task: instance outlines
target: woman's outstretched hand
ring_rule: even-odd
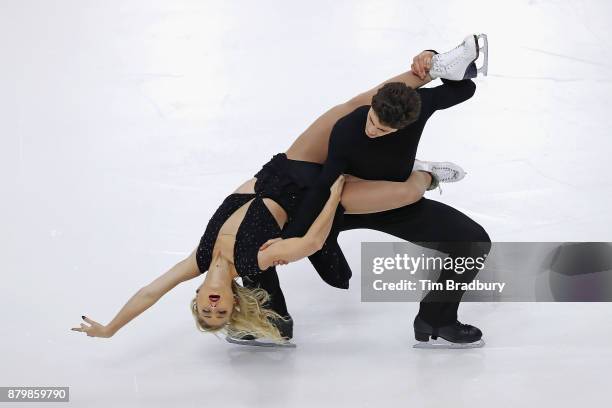
[[[90,324],[89,326],[84,323],[80,323],[80,327],[71,328],[72,331],[82,332],[86,333],[90,337],[96,337],[107,338],[112,337],[113,333],[107,327],[96,322],[84,316],[81,316],[85,322]]]

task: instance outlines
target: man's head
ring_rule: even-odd
[[[396,131],[416,121],[420,113],[421,105],[420,96],[415,90],[400,82],[385,83],[372,98],[371,108],[368,113],[365,130],[366,135],[372,138],[386,135]]]

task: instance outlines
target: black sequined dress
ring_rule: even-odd
[[[278,153],[254,175],[257,179],[254,189],[255,193],[234,193],[227,196],[210,220],[202,237],[196,253],[197,264],[201,272],[207,271],[212,259],[212,251],[219,231],[225,221],[244,204],[252,200],[238,229],[234,247],[234,264],[240,277],[256,280],[260,274],[275,271],[275,266],[263,272],[258,267],[257,256],[260,246],[271,238],[282,237],[282,232],[273,216],[263,202],[263,198],[270,198],[280,205],[287,212],[288,224],[295,218],[297,210],[310,185],[317,179],[322,167],[317,163],[288,159],[285,153]],[[348,288],[348,282],[352,274],[344,256],[337,243],[338,230],[332,226],[332,231],[321,250],[309,257],[309,259],[321,277],[330,285],[341,288]],[[334,220],[334,227],[340,222],[344,209],[339,205]]]

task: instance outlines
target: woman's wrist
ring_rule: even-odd
[[[104,326],[103,332],[106,337],[111,337],[116,333],[118,329],[114,328],[109,324],[109,325]]]

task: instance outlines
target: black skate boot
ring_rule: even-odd
[[[273,320],[272,322],[278,329],[281,335],[286,341],[283,343],[276,342],[271,339],[262,338],[258,338],[252,335],[234,336],[228,334],[225,338],[227,342],[235,344],[242,345],[265,347],[296,348],[296,344],[289,341],[293,338],[293,320],[289,315],[285,320],[277,319]]]
[[[420,342],[413,346],[416,348],[476,348],[483,347],[485,343],[482,339],[482,334],[481,330],[471,325],[463,324],[458,321],[446,326],[436,328],[424,321],[418,314],[414,321],[415,339]]]

